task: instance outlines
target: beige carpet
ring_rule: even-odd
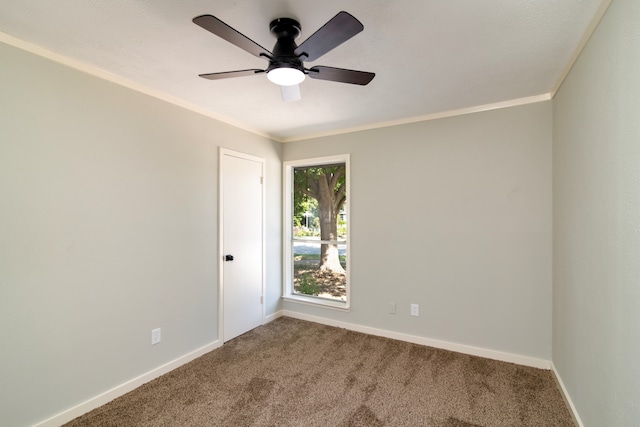
[[[234,339],[223,346],[71,422],[66,426],[448,426],[574,426],[573,422],[550,372],[368,335],[284,317]]]

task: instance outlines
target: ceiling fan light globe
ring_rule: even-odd
[[[270,81],[278,85],[283,86],[290,86],[299,84],[305,80],[305,74],[301,71],[295,68],[282,67],[280,68],[275,68],[268,72],[267,76]]]

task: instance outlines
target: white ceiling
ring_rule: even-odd
[[[555,90],[610,0],[355,0],[351,1],[279,0],[176,1],[172,0],[7,0],[0,2],[0,31],[16,39],[38,46],[69,59],[71,64],[88,71],[102,70],[130,86],[174,101],[222,120],[281,141],[428,118],[456,111],[489,108],[494,104],[520,103],[549,97]],[[321,65],[375,72],[377,76],[367,87],[309,79],[301,84],[302,100],[288,103],[282,102],[278,86],[269,82],[265,74],[211,82],[197,76],[202,73],[266,67],[267,63],[215,36],[192,23],[192,18],[202,14],[212,14],[271,51],[275,41],[268,28],[270,20],[281,17],[293,17],[301,23],[302,29],[299,44],[341,10],[345,10],[363,22],[364,31],[314,62],[304,66]]]

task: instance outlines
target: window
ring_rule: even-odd
[[[285,241],[284,262],[285,282],[283,295],[285,299],[306,303],[344,309],[349,309],[349,235],[348,231],[349,209],[349,154],[329,157],[284,162],[284,171],[285,199],[284,218]]]

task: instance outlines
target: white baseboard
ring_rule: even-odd
[[[267,316],[265,316],[263,325],[271,322],[283,316],[283,312],[281,311],[277,311],[277,312]]]
[[[551,363],[551,369],[555,380],[557,384],[566,403],[570,409],[571,414],[575,422],[578,427],[585,427],[581,420],[578,413],[562,380],[552,361]]]
[[[140,386],[185,364],[223,345],[219,339],[213,342],[169,362],[109,390],[88,400],[62,412],[48,419],[38,423],[33,427],[56,427],[68,422],[131,391]]]
[[[264,324],[269,323],[280,317],[285,316],[369,334],[462,353],[477,356],[543,369],[552,369],[553,373],[579,427],[583,426],[561,380],[552,363],[547,360],[475,347],[427,338],[360,325],[305,314],[287,310],[282,310],[264,317]],[[33,427],[56,427],[72,420],[127,393],[144,384],[179,367],[221,346],[222,342],[217,340],[126,382],[37,424]]]
[[[551,369],[551,362],[548,360],[492,350],[471,346],[406,334],[360,325],[305,314],[293,311],[283,310],[281,315],[285,316],[318,323],[342,328],[354,331],[413,343],[457,352],[516,364],[526,366],[548,370]]]

